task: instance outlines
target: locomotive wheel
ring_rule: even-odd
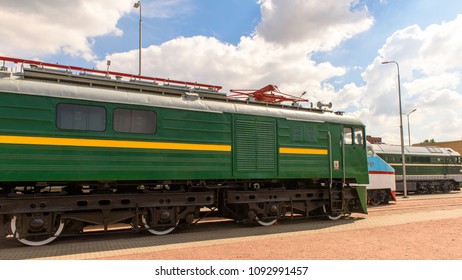
[[[153,228],[151,228],[147,222],[146,215],[142,215],[141,219],[144,226],[151,234],[158,235],[165,235],[172,232],[176,227],[178,225],[179,221],[177,221],[175,226],[171,227],[167,226],[164,226],[160,225]]]
[[[276,223],[278,219],[279,216],[281,216],[285,215],[285,207],[279,205],[276,203],[271,203],[265,204],[261,203],[263,204],[259,204],[259,209],[263,211],[263,213],[260,212],[262,211],[253,210],[253,209],[248,211],[247,214],[248,218],[256,222],[260,225],[263,226],[270,226]],[[247,208],[250,208],[249,204]],[[281,206],[281,209],[277,207]]]
[[[25,214],[21,214],[21,215],[13,217],[10,222],[10,227],[11,231],[16,239],[20,242],[26,245],[33,246],[39,246],[47,244],[55,240],[62,232],[64,228],[64,223],[60,218],[58,223],[54,222],[54,233],[45,235],[34,235],[28,236],[25,234],[25,237],[21,237],[24,230],[21,230],[21,233],[16,229],[21,228],[21,224],[29,223],[31,224],[27,230],[26,233],[29,232],[34,233],[34,231],[32,223],[43,223],[43,221],[36,222],[31,219]],[[47,231],[46,226],[40,226],[35,225],[39,231]],[[26,218],[28,220],[22,220]]]
[[[327,209],[325,205],[323,205],[323,210],[324,214],[326,214],[329,219],[332,220],[336,220],[340,219],[343,215],[342,213],[340,214],[333,215],[329,215]]]
[[[375,206],[380,204],[382,200],[383,194],[381,191],[376,191],[378,190],[374,191],[373,191],[370,198],[370,204],[374,205]]]
[[[371,205],[372,205],[376,206],[380,204],[382,202],[380,200],[376,198],[372,198],[370,201]]]
[[[257,217],[256,216],[255,220],[259,225],[266,226],[270,226],[276,223],[277,221],[277,219],[261,219]]]

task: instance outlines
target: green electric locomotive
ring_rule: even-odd
[[[49,243],[61,234],[81,234],[87,225],[101,225],[105,231],[113,224],[125,223],[133,230],[146,230],[157,235],[167,234],[179,226],[193,223],[202,217],[204,208],[215,209],[220,216],[242,222],[253,222],[267,226],[285,217],[309,217],[323,215],[333,219],[355,212],[366,213],[366,193],[363,187],[352,187],[349,183],[366,184],[368,179],[364,124],[354,117],[322,109],[230,98],[217,86],[130,75],[122,73],[87,69],[1,57],[4,62],[0,75],[0,237],[12,237],[27,245],[41,245]],[[20,69],[16,71],[5,66],[5,60]]]

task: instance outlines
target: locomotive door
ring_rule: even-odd
[[[342,162],[343,172],[342,176],[344,184],[352,182],[351,178],[357,178],[358,172],[363,168],[359,168],[364,164],[362,157],[358,156],[361,154],[360,149],[364,149],[365,144],[364,139],[364,134],[362,128],[354,127],[343,127],[343,139],[341,143],[342,147]]]
[[[326,132],[328,141],[329,159],[328,158],[329,164],[329,176],[331,183],[334,179],[337,182],[343,178],[344,170],[344,164],[343,157],[344,159],[343,143],[342,145],[343,139],[343,132],[342,127],[335,125],[331,125]]]

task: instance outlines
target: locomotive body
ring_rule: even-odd
[[[304,217],[325,215],[333,219],[352,212],[366,212],[364,188],[350,187],[350,183],[364,184],[368,182],[364,124],[356,118],[324,110],[230,99],[212,86],[174,83],[170,81],[146,81],[137,76],[129,81],[121,80],[121,73],[89,74],[90,69],[76,73],[69,70],[32,66],[14,74],[4,69],[0,83],[0,236],[11,236],[28,245],[42,245],[50,242],[60,235],[81,233],[86,225],[102,225],[106,231],[113,223],[127,223],[135,230],[144,229],[158,235],[169,233],[177,226],[192,223],[201,217],[200,209],[206,207],[217,209],[221,216],[241,222],[256,222],[262,225],[270,225],[287,215]]]
[[[429,146],[420,147],[416,146],[406,146],[405,149],[407,191],[417,193],[428,193],[449,192],[455,190],[460,190],[460,184],[462,181],[462,167],[460,154],[449,148],[445,148]],[[382,158],[394,168],[396,172],[396,190],[400,192],[404,192],[403,185],[403,177],[401,149],[400,145],[373,144],[373,150]]]

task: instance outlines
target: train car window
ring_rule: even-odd
[[[353,144],[353,133],[351,128],[344,128],[343,131],[343,136],[344,144],[349,144],[349,145]]]
[[[154,134],[156,131],[156,113],[152,111],[141,110],[123,109],[119,108],[114,110],[114,114],[113,127],[114,131],[119,132],[131,133],[148,134]]]
[[[369,156],[373,156],[375,154],[371,146],[367,146],[367,155]]]
[[[61,103],[57,105],[57,113],[56,124],[59,129],[68,130],[100,131],[104,131],[106,128],[106,110],[104,107],[98,106],[81,105],[75,104]]]
[[[354,139],[355,143],[353,144],[362,145],[363,145],[364,141],[363,140],[363,130],[360,128],[355,128],[354,131]]]

